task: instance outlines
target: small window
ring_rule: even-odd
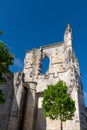
[[[49,67],[49,63],[50,61],[48,57],[45,57],[42,61],[42,72],[41,70],[42,74],[44,74],[48,71]]]

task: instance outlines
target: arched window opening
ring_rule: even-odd
[[[50,61],[48,57],[45,57],[42,61],[42,69],[41,73],[44,74],[48,71],[49,67],[49,65]]]

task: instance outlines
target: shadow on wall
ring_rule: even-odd
[[[43,114],[43,109],[42,108],[38,108],[37,115],[37,119],[36,126],[35,130],[46,130],[46,119]]]
[[[19,72],[14,74],[13,83],[14,94],[13,95],[12,105],[10,111],[10,116],[8,124],[8,127],[4,130],[18,130],[20,126],[20,123],[22,119],[23,104],[24,102],[23,101],[25,100],[21,100],[24,98],[24,94],[23,81],[23,73],[21,72]]]
[[[0,104],[0,130],[7,130],[8,123],[10,115],[12,103],[13,97],[13,78],[14,80],[13,74],[8,74],[4,77],[7,79],[7,83],[5,85],[1,85],[0,83],[0,88],[3,92],[5,100],[5,103],[4,104]]]

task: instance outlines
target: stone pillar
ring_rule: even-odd
[[[31,82],[26,84],[28,85],[26,87],[28,91],[27,96],[27,97],[26,101],[27,99],[26,104],[25,114],[24,117],[23,130],[33,130],[34,128],[34,120],[35,106],[36,103],[35,102],[36,98],[35,100],[36,94],[36,82]]]

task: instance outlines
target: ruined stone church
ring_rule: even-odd
[[[74,52],[72,36],[72,30],[70,26],[71,25],[68,25],[65,31],[64,36],[64,40],[63,42],[59,42],[44,46],[39,47],[41,48],[31,50],[26,52],[25,58],[24,61],[24,67],[23,72],[18,72],[11,75],[7,75],[7,77],[8,81],[6,85],[2,85],[1,84],[0,89],[3,89],[4,96],[6,101],[5,104],[0,104],[0,130],[60,130],[60,121],[58,120],[50,120],[49,118],[45,118],[43,115],[42,102],[44,89],[46,89],[48,84],[55,84],[60,80],[61,80],[65,81],[68,87],[68,92],[71,96],[75,102],[76,109],[74,119],[72,120],[67,121],[63,123],[63,130],[87,130],[87,121],[85,108],[83,90],[81,81],[80,77],[80,73],[79,64]],[[46,58],[47,57],[48,57],[50,61],[49,63],[49,67],[46,73],[44,74],[41,73],[42,65],[42,60]]]

